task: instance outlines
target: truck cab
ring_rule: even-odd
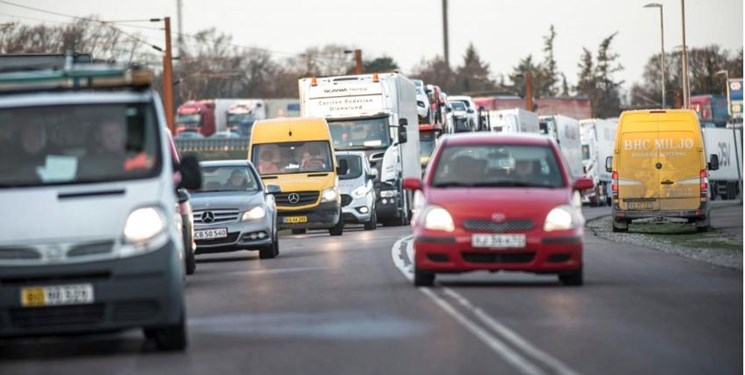
[[[175,118],[176,134],[184,132],[196,132],[206,137],[216,133],[215,120],[215,106],[213,101],[207,100],[201,100],[199,101],[188,101],[178,107]]]

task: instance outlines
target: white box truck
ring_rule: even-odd
[[[740,181],[742,177],[741,173],[743,165],[742,134],[742,128],[702,128],[706,151],[706,155],[713,154],[717,155],[719,159],[719,170],[709,171],[709,181],[712,200],[720,198],[723,199],[735,199],[741,191]]]
[[[535,113],[519,108],[513,108],[515,109],[494,110],[489,112],[489,117],[490,131],[494,132],[515,133],[540,133],[540,125],[539,116]]]
[[[593,179],[595,183],[595,189],[586,191],[582,193],[582,203],[588,203],[593,206],[611,204],[611,197],[609,193],[611,185],[611,173],[607,172],[605,168],[605,162],[606,158],[613,155],[613,150],[615,142],[616,129],[618,120],[598,119],[586,119],[580,121],[580,134],[582,149],[582,155],[583,171],[586,177]]]
[[[557,142],[570,168],[573,178],[584,176],[581,149],[579,122],[575,119],[560,115],[539,116],[540,124],[540,133],[549,136]]]
[[[395,73],[370,74],[316,78],[304,78],[299,80],[299,92],[302,117],[322,117],[328,121],[334,144],[335,150],[342,151],[360,150],[365,152],[370,162],[379,172],[376,184],[377,200],[375,209],[378,221],[386,225],[409,224],[413,197],[402,186],[403,178],[412,177],[421,178],[422,172],[419,157],[419,136],[416,89],[414,83],[401,74]]]

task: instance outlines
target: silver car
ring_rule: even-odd
[[[258,250],[261,259],[273,258],[279,254],[277,227],[277,213],[273,193],[279,192],[279,186],[271,185],[265,188],[256,170],[250,162],[243,160],[226,160],[200,162],[203,173],[203,184],[200,190],[191,191],[194,223],[194,233],[197,254],[243,250]]]
[[[376,196],[373,182],[377,174],[377,170],[371,167],[364,152],[358,151],[347,151],[345,152],[337,152],[336,156],[338,160],[346,160],[347,166],[347,173],[339,176],[339,183],[341,196],[342,210],[342,218],[345,223],[356,223],[363,224],[365,230],[373,230],[377,228],[377,223],[375,206]]]

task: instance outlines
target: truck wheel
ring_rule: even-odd
[[[344,221],[340,218],[337,224],[333,227],[329,229],[329,234],[332,236],[340,236],[343,234],[344,226]]]
[[[624,222],[622,223],[618,221],[614,220],[612,225],[613,227],[613,232],[628,232],[628,227],[629,223],[628,222]]]
[[[707,232],[711,229],[710,222],[710,220],[708,216],[708,212],[707,211],[707,216],[706,218],[702,220],[696,221],[696,229],[698,233],[702,233]]]

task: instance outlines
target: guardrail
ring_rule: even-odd
[[[198,153],[221,152],[247,152],[248,148],[249,138],[219,138],[215,139],[209,138],[203,139],[174,139],[177,150],[181,153]]]

